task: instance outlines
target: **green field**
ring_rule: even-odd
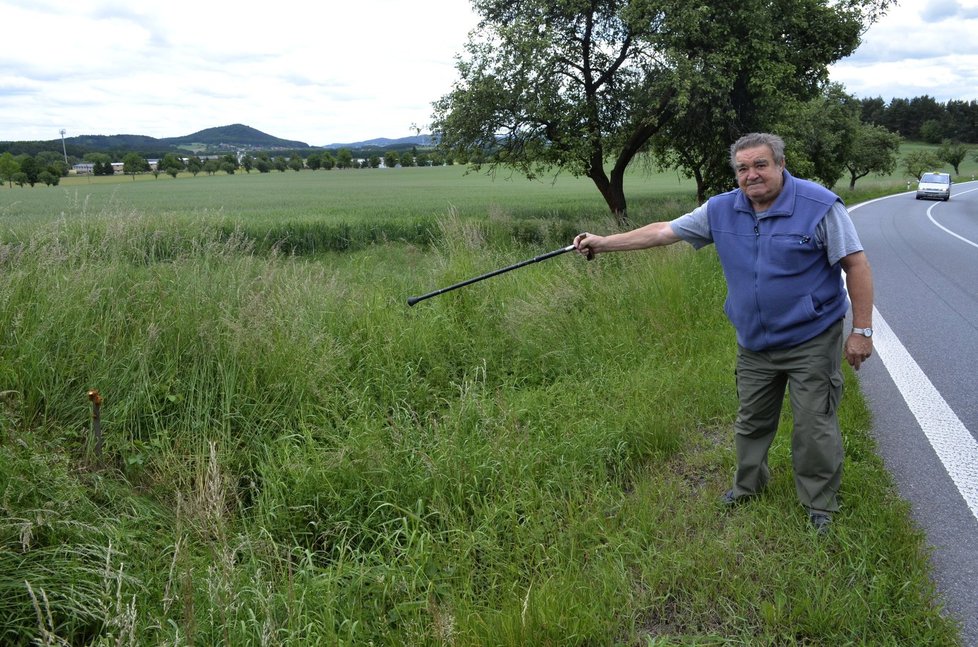
[[[874,450],[870,416],[851,373],[842,409],[847,459],[841,511],[828,538],[815,535],[794,498],[787,417],[771,454],[772,481],[764,497],[729,512],[715,504],[733,473],[733,334],[722,314],[723,282],[715,254],[682,246],[587,261],[569,254],[408,307],[405,299],[566,244],[575,231],[613,229],[605,206],[589,181],[562,177],[555,182],[479,176],[452,168],[92,180],[72,177],[56,188],[0,190],[0,642],[23,645],[956,645],[958,629],[943,615],[930,582],[925,542]],[[692,184],[670,174],[635,175],[626,184],[634,223],[670,218],[693,206]],[[100,391],[104,453],[94,453],[90,388]],[[902,189],[898,179],[866,189],[865,195]]]
[[[42,210],[49,213],[95,213],[105,210],[134,209],[147,215],[200,214],[232,216],[252,221],[340,219],[382,221],[443,215],[453,206],[464,217],[485,217],[502,212],[516,218],[541,216],[541,205],[546,216],[564,216],[591,211],[604,215],[607,209],[590,179],[565,176],[534,181],[500,172],[494,180],[482,174],[469,173],[461,166],[429,168],[312,171],[260,174],[256,172],[191,176],[139,175],[134,182],[127,176],[98,177],[70,176],[57,187],[36,187],[29,201],[16,185],[9,194],[0,189],[4,217],[40,216]],[[691,180],[679,178],[675,173],[648,175],[636,172],[626,179],[626,192],[635,203],[643,204],[667,191],[686,195],[695,188]]]

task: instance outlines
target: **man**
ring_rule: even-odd
[[[574,247],[584,255],[649,248],[685,241],[698,248],[715,243],[728,288],[725,311],[736,331],[738,345],[736,372],[739,407],[735,425],[737,468],[732,488],[720,499],[728,507],[760,493],[769,481],[768,451],[776,433],[786,387],[789,393],[793,413],[792,460],[797,495],[819,533],[825,533],[838,506],[837,495],[842,477],[843,445],[836,412],[843,386],[841,356],[856,370],[872,353],[873,282],[870,267],[846,208],[838,196],[818,184],[793,177],[785,168],[784,142],[774,134],[751,133],[732,145],[730,157],[739,188],[712,198],[692,212],[669,222],[658,222],[607,237],[583,233],[574,238]],[[851,299],[852,327],[844,337],[843,322]]]

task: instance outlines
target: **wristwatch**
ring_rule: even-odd
[[[853,327],[851,331],[854,334],[858,334],[868,338],[873,336],[873,329],[868,327],[866,328],[861,328]]]

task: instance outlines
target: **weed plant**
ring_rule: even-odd
[[[844,505],[828,538],[811,532],[793,494],[787,422],[771,452],[772,487],[754,503],[725,513],[715,504],[732,474],[733,334],[722,315],[723,281],[714,253],[679,247],[586,260],[569,254],[407,308],[406,298],[525,258],[541,244],[566,244],[569,231],[612,227],[584,213],[575,218],[467,217],[453,210],[430,222],[425,243],[378,239],[356,251],[301,254],[263,243],[247,226],[202,214],[177,216],[104,209],[9,231],[0,255],[0,641],[9,644],[163,645],[790,645],[954,645],[957,629],[942,615],[929,579],[922,538],[873,450],[868,414],[851,377],[841,411],[847,452]],[[92,450],[89,388],[103,394],[104,454]],[[328,219],[308,234],[328,241],[338,226]],[[675,204],[649,204],[647,213],[674,212]]]

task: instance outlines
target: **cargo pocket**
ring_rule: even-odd
[[[842,371],[838,370],[830,376],[830,381],[828,399],[828,407],[827,414],[834,414],[837,410],[842,398],[844,386],[844,379]]]

